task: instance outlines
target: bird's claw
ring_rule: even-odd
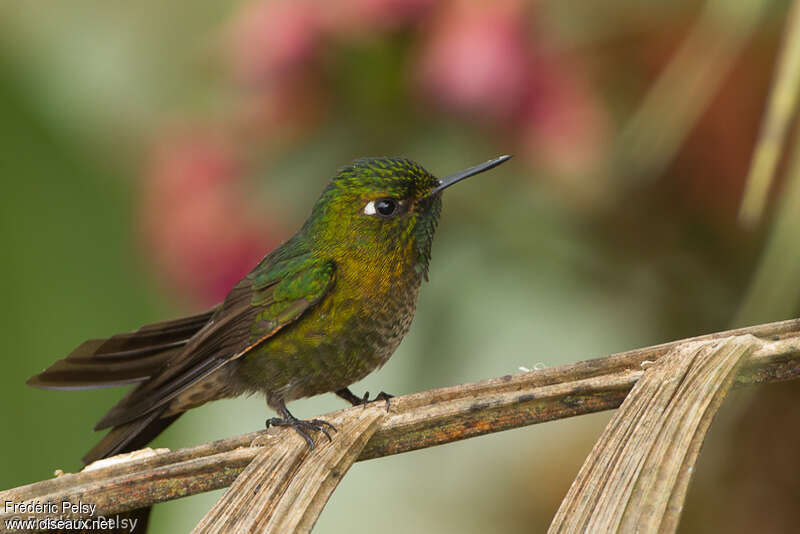
[[[315,445],[314,440],[309,436],[308,431],[317,431],[323,433],[331,443],[332,439],[326,427],[334,432],[338,431],[334,426],[326,421],[320,419],[302,420],[292,417],[283,418],[277,417],[266,419],[265,424],[268,429],[271,426],[291,426],[307,443],[310,451],[314,451]]]
[[[386,410],[388,413],[390,406],[390,399],[395,396],[382,391],[372,400],[369,399],[369,392],[367,391],[364,395],[361,402],[364,408],[366,408],[366,405],[370,402],[375,402],[380,400],[384,400],[386,404]]]
[[[369,392],[366,392],[362,397],[358,397],[351,392],[349,388],[343,388],[336,391],[336,395],[342,398],[348,402],[353,406],[361,405],[365,407],[370,402],[381,400],[386,400],[386,411],[389,412],[389,399],[395,397],[382,391],[373,399],[369,400]]]

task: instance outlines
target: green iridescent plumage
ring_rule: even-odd
[[[84,459],[89,461],[142,446],[186,410],[216,399],[254,392],[264,393],[268,404],[282,416],[271,422],[293,426],[313,444],[305,431],[326,429],[324,421],[298,421],[286,409],[285,402],[331,391],[354,403],[359,400],[346,388],[386,362],[410,327],[421,282],[427,277],[432,242],[441,208],[441,190],[457,181],[496,166],[509,158],[505,156],[440,180],[409,159],[375,158],[358,160],[339,171],[321,195],[304,225],[294,236],[263,259],[228,295],[223,303],[209,313],[143,327],[139,331],[84,343],[69,355],[29,381],[33,386],[69,389],[135,383],[139,384],[102,418],[96,428],[114,427]]]
[[[268,256],[249,277],[258,283],[270,279],[286,264],[293,265],[292,284],[286,287],[295,299],[317,300],[320,291],[328,291],[311,312],[300,318],[286,331],[253,349],[244,357],[237,374],[245,390],[266,392],[268,404],[278,409],[281,402],[345,388],[384,363],[395,349],[410,325],[420,284],[429,264],[431,243],[441,205],[441,197],[421,198],[439,182],[416,163],[401,159],[360,160],[340,171],[320,197],[308,221],[297,235],[280,249],[280,255],[295,257],[291,262]],[[398,215],[391,217],[369,216],[363,212],[368,203],[381,198],[398,199]],[[263,384],[269,384],[269,390],[264,391]]]

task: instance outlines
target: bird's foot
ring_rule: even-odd
[[[302,420],[296,418],[287,412],[283,418],[277,417],[267,419],[265,423],[266,427],[274,426],[291,427],[307,442],[310,451],[314,451],[315,445],[314,441],[308,434],[309,431],[316,431],[321,432],[331,441],[333,441],[326,427],[335,432],[338,430],[331,424],[326,421],[320,419]]]
[[[394,395],[389,394],[383,391],[381,391],[372,401],[372,402],[381,400],[385,400],[386,411],[388,412],[390,408],[390,399],[394,397]],[[364,398],[365,406],[368,398],[368,392],[366,392]]]
[[[352,406],[356,406],[361,405],[365,407],[369,402],[373,402],[383,400],[386,402],[386,410],[388,413],[390,406],[390,399],[395,396],[382,391],[372,400],[369,399],[369,392],[367,392],[360,398],[355,395],[348,388],[344,388],[335,392],[338,396],[351,403]]]

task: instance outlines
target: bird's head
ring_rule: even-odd
[[[444,189],[466,178],[490,169],[508,160],[512,156],[502,156],[439,180],[420,165],[406,158],[366,158],[357,160],[340,170],[320,197],[304,229],[312,233],[317,251],[336,259],[343,258],[358,259],[389,267],[411,262],[418,273],[427,276],[431,245],[441,209],[441,194]]]

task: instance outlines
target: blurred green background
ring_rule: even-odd
[[[799,214],[777,183],[760,226],[744,229],[736,220],[790,5],[786,2],[633,2],[334,0],[119,2],[72,0],[58,3],[0,2],[0,149],[2,239],[0,335],[4,355],[0,392],[4,421],[0,450],[0,489],[80,469],[79,458],[101,437],[90,429],[122,391],[59,392],[28,389],[23,382],[87,338],[104,336],[211,306],[268,251],[298,228],[334,170],[359,156],[410,156],[440,176],[507,152],[516,156],[510,163],[447,192],[431,269],[411,332],[388,365],[353,389],[407,393],[574,361],[740,325],[789,318],[798,313],[797,225]],[[507,432],[355,465],[336,491],[317,525],[316,532],[536,532],[544,530],[610,414],[599,414]],[[791,383],[733,394],[711,431],[687,505],[682,531],[788,532],[800,497],[800,387]],[[268,413],[261,398],[217,402],[187,414],[153,445],[178,448],[261,428]],[[187,532],[221,494],[216,492],[155,506],[152,533]],[[306,418],[342,407],[333,394],[294,403],[293,412]],[[794,181],[791,164],[782,175]]]

